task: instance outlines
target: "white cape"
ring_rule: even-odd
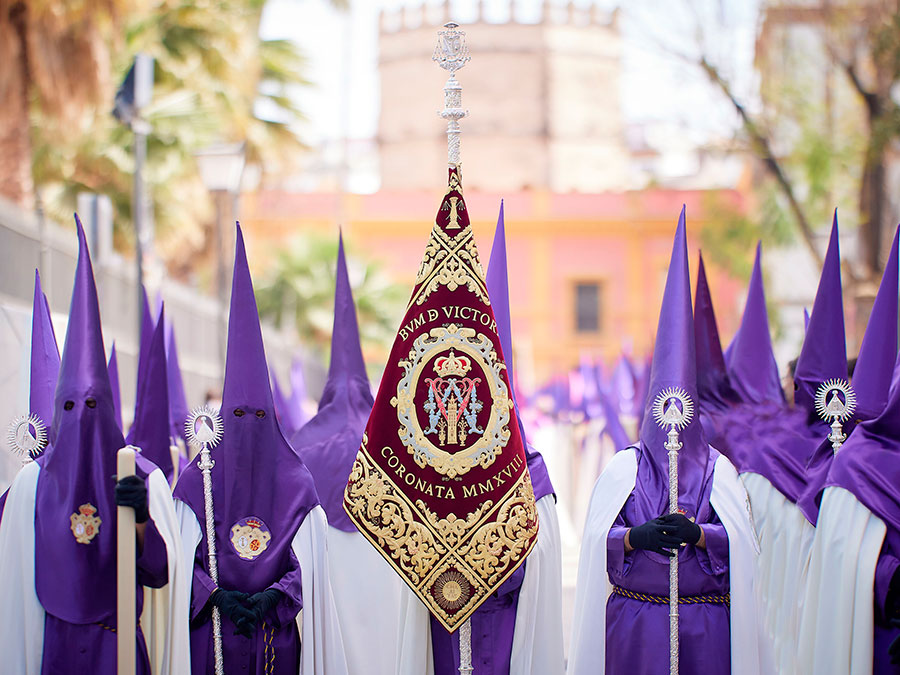
[[[764,626],[773,647],[778,672],[792,675],[798,672],[797,647],[800,614],[807,581],[807,575],[815,528],[811,525],[797,505],[787,499],[763,476],[753,473],[743,473],[742,478],[748,493],[760,543],[761,552],[757,562],[758,594]]]
[[[349,533],[328,526],[329,572],[349,673],[373,675],[431,675],[433,669],[428,610],[379,552],[358,532]]]
[[[885,523],[873,514],[848,491],[838,487],[828,487],[823,494],[810,560],[805,600],[800,618],[797,673],[823,675],[869,674],[873,672],[874,644],[874,584],[875,570],[886,531]]]
[[[569,675],[602,675],[605,671],[606,623],[606,604],[612,589],[607,570],[607,534],[635,485],[637,466],[635,449],[629,448],[616,454],[595,485],[585,526],[576,593],[572,642],[569,653]],[[715,463],[710,502],[725,527],[729,542],[729,564],[731,640],[731,675],[755,675],[772,672],[770,648],[760,628],[754,586],[755,560],[758,554],[758,547],[748,507],[746,494],[733,466],[723,455]]]
[[[0,577],[5,581],[0,590],[0,643],[4,671],[21,675],[40,675],[41,668],[45,614],[37,596],[34,583],[35,553],[34,514],[37,483],[41,467],[32,461],[19,472],[10,490],[0,528]],[[170,614],[164,631],[153,634],[157,652],[162,657],[153,666],[154,675],[182,675],[190,671],[190,658],[188,628],[188,595],[183,587],[182,550],[171,493],[164,475],[157,469],[150,474],[148,496],[150,515],[167,549],[169,583],[161,591],[167,595]]]
[[[303,609],[296,617],[301,640],[301,661],[299,675],[346,675],[348,671],[341,634],[330,583],[326,550],[327,524],[323,508],[317,504],[305,517],[292,542],[292,549],[300,564]],[[194,557],[203,532],[193,511],[180,500],[176,500],[176,511],[179,517],[185,564],[189,578],[186,595],[189,603]]]

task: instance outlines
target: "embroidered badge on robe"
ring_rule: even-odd
[[[261,519],[253,517],[247,517],[234,524],[231,529],[231,544],[241,559],[248,560],[253,560],[266,550],[268,543],[271,539],[271,535],[266,525]]]
[[[102,521],[99,517],[95,516],[97,509],[89,503],[79,506],[78,511],[70,516],[71,526],[71,530],[77,542],[83,544],[90,544],[93,539],[98,533]]]

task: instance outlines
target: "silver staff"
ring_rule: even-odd
[[[444,109],[438,113],[447,123],[448,153],[448,163],[451,168],[460,166],[460,120],[468,115],[461,102],[462,88],[455,76],[455,72],[461,69],[470,59],[468,48],[465,42],[465,32],[457,30],[459,25],[451,21],[444,25],[444,30],[438,32],[438,40],[433,53],[432,59],[449,72],[450,76],[444,86]],[[467,619],[461,626],[459,636],[460,660],[459,675],[469,675],[473,672],[471,646],[471,619]]]
[[[8,447],[13,453],[21,458],[23,466],[28,464],[39,456],[47,446],[48,440],[47,428],[41,418],[35,414],[19,417],[12,421],[8,429]]]
[[[693,402],[686,390],[679,388],[668,388],[659,393],[654,402],[653,412],[655,421],[664,429],[668,429],[667,440],[664,447],[668,452],[669,494],[669,514],[679,512],[678,503],[678,452],[683,446],[677,433],[690,423],[693,413]],[[670,658],[670,675],[676,675],[679,671],[679,617],[678,552],[669,560]]]
[[[186,434],[189,442],[200,449],[200,461],[197,466],[202,471],[209,569],[209,574],[214,584],[218,585],[218,577],[211,471],[215,464],[210,455],[211,448],[216,446],[222,440],[223,424],[219,411],[209,407],[203,406],[192,411],[186,421]],[[216,675],[224,675],[221,617],[217,606],[213,606],[212,611],[215,664]]]
[[[847,438],[842,429],[842,423],[851,417],[856,407],[856,396],[854,390],[846,380],[840,379],[833,379],[825,382],[817,389],[815,400],[816,410],[823,420],[831,423],[831,431],[827,438],[831,443],[835,454]]]

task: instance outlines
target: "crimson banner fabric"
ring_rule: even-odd
[[[538,529],[536,506],[496,326],[462,192],[459,168],[450,168],[448,190],[441,203],[407,311],[395,340],[345,493],[344,508],[359,530],[385,557],[448,631],[454,631],[523,561],[535,543]]]

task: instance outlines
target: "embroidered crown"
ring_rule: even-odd
[[[457,357],[451,349],[449,356],[440,357],[435,360],[435,372],[441,377],[447,377],[452,375],[463,376],[471,369],[471,362],[469,358],[465,356],[461,356]]]

